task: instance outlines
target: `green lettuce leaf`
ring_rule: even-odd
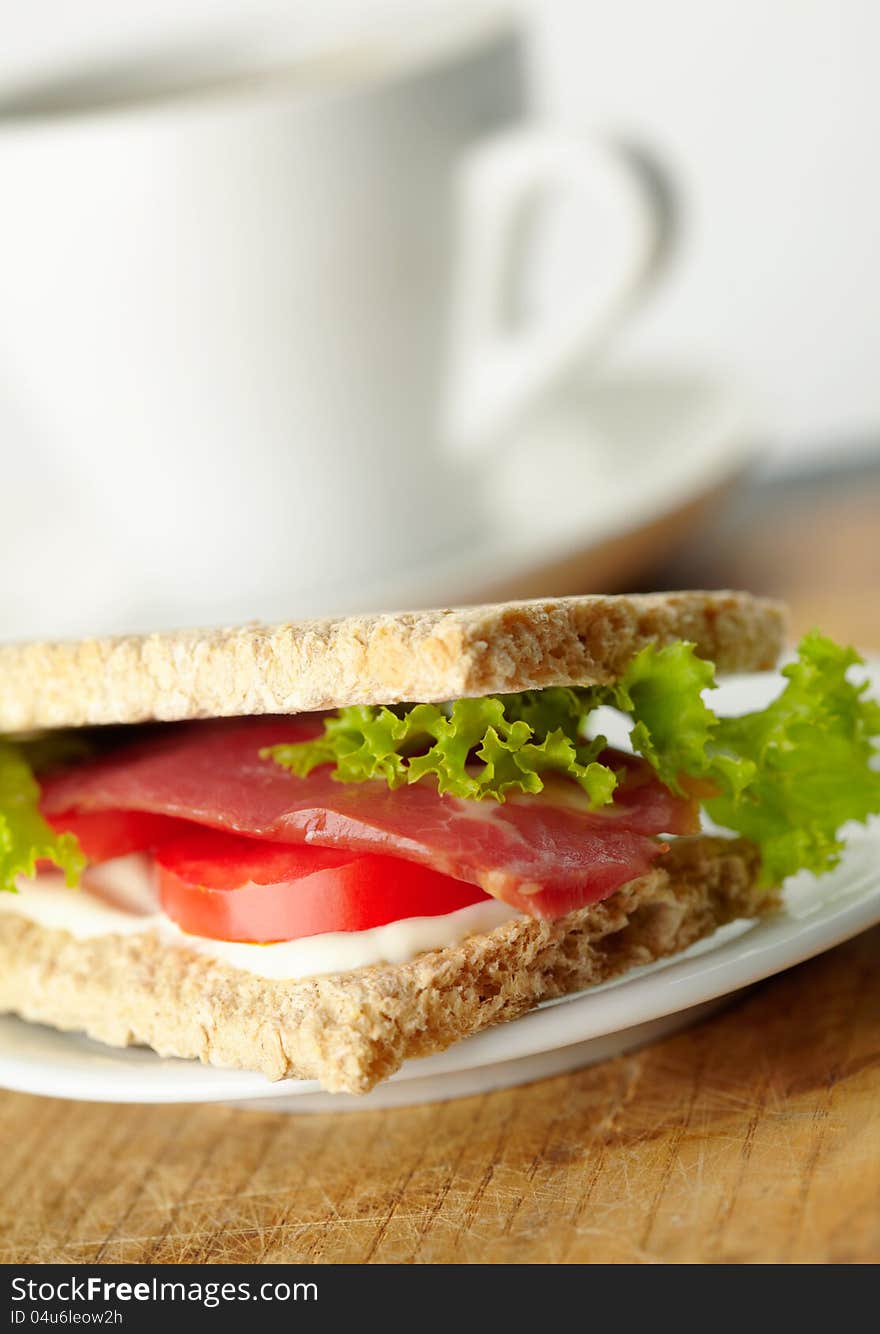
[[[871,738],[880,735],[880,704],[866,697],[867,685],[850,682],[847,671],[863,661],[853,649],[839,646],[815,631],[801,641],[797,660],[783,669],[787,684],[777,699],[764,709],[737,718],[718,718],[703,699],[703,691],[714,684],[713,668],[697,658],[691,645],[681,643],[657,651],[652,645],[639,654],[613,692],[617,706],[630,713],[636,724],[629,735],[634,749],[648,759],[666,785],[679,791],[687,778],[697,781],[707,813],[715,822],[752,840],[761,851],[763,883],[774,884],[804,867],[819,875],[837,865],[843,846],[838,830],[849,820],[863,821],[880,810],[880,773],[871,764],[877,752]]]
[[[705,803],[710,818],[754,841],[761,850],[764,881],[773,884],[803,867],[819,874],[836,866],[844,846],[838,830],[849,820],[864,822],[880,809],[880,774],[872,762],[878,751],[871,739],[880,735],[880,704],[866,697],[867,684],[857,685],[847,679],[848,669],[862,662],[858,654],[813,631],[800,644],[798,659],[782,670],[787,683],[781,694],[766,709],[739,717],[720,720],[712,744],[722,754],[750,760],[756,772],[742,789],[722,789],[722,795]]]
[[[394,710],[380,706],[348,707],[326,720],[324,734],[312,741],[270,747],[260,753],[303,778],[319,765],[334,764],[334,777],[343,783],[382,778],[391,789],[432,777],[441,794],[473,799],[491,798],[501,802],[512,792],[536,794],[544,789],[543,775],[552,772],[570,777],[582,787],[594,807],[610,802],[617,780],[613,771],[595,759],[606,744],[602,736],[589,741],[579,739],[573,691],[527,692],[528,696],[553,695],[559,698],[540,701],[524,696],[459,700],[448,706],[419,704]]]
[[[880,705],[866,697],[867,687],[848,680],[849,669],[862,661],[857,654],[814,632],[801,642],[797,661],[784,669],[785,689],[769,707],[737,719],[718,718],[704,696],[715,685],[713,665],[697,657],[693,645],[682,641],[659,649],[650,644],[632,660],[622,678],[612,686],[552,689],[438,705],[347,708],[325,721],[325,734],[310,742],[272,747],[262,752],[302,777],[321,764],[333,764],[335,778],[346,783],[382,777],[391,788],[431,777],[441,793],[467,798],[505,800],[511,793],[541,793],[548,773],[570,777],[586,791],[594,808],[611,802],[618,778],[598,757],[607,744],[604,737],[586,740],[590,713],[602,704],[616,708],[632,718],[631,743],[672,791],[699,795],[713,821],[752,840],[761,851],[764,883],[775,883],[803,867],[820,874],[837,864],[842,848],[840,826],[880,811],[880,774],[873,765],[873,737],[880,734]]]
[[[22,747],[0,740],[0,891],[16,891],[15,879],[19,875],[32,876],[39,860],[48,860],[63,870],[68,884],[75,884],[86,863],[75,837],[69,834],[57,835],[42,817],[39,808],[40,791]]]
[[[633,659],[620,682],[610,689],[611,703],[634,719],[630,740],[634,751],[650,762],[665,785],[682,794],[684,777],[699,779],[707,788],[716,787],[725,792],[740,793],[755,777],[755,764],[746,756],[718,751],[715,741],[719,720],[703,699],[703,692],[715,686],[714,665],[696,656],[693,644],[681,642],[659,649],[650,644]]]

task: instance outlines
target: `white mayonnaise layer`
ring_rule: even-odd
[[[359,932],[326,933],[297,940],[260,945],[218,941],[186,934],[167,918],[163,918],[162,936],[172,942],[190,947],[233,966],[265,978],[281,980],[345,971],[378,963],[403,963],[426,951],[455,945],[468,936],[486,932],[522,914],[495,899],[474,904],[445,915],[405,919]]]
[[[242,970],[272,980],[292,979],[353,969],[379,963],[403,963],[428,950],[454,946],[470,935],[484,933],[522,915],[502,901],[486,900],[445,915],[405,919],[365,931],[331,933],[266,945],[218,941],[185,933],[159,909],[152,863],[144,854],[134,854],[111,861],[86,873],[80,889],[67,889],[60,872],[41,872],[32,880],[19,878],[17,894],[0,894],[0,913],[11,913],[52,929],[67,931],[78,939],[124,934],[156,934],[169,944],[192,949]]]

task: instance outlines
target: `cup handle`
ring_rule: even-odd
[[[626,312],[657,267],[666,242],[668,194],[663,179],[636,155],[608,142],[534,128],[503,133],[479,144],[460,162],[460,226],[458,264],[452,311],[449,391],[446,418],[446,436],[454,448],[465,451],[491,440],[561,373],[602,341]],[[601,275],[588,291],[578,290],[558,308],[518,328],[505,319],[505,298],[522,260],[516,245],[526,213],[548,195],[562,191],[582,202],[590,221],[590,243],[607,256]]]

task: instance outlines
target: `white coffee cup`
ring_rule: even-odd
[[[528,124],[521,41],[514,22],[471,6],[374,27],[366,34],[304,53],[289,30],[229,49],[206,48],[57,78],[0,100],[0,409],[17,422],[33,467],[17,469],[19,536],[36,530],[42,554],[38,582],[52,569],[52,592],[33,605],[26,560],[3,561],[5,583],[16,582],[10,625],[8,588],[0,588],[4,635],[316,612],[358,603],[358,589],[472,540],[491,501],[491,458],[508,425],[577,357],[603,336],[645,281],[655,259],[658,231],[651,194],[629,162],[609,145]],[[511,327],[503,304],[522,264],[521,224],[538,199],[553,191],[578,201],[601,274],[588,289],[569,292],[561,307]],[[51,504],[40,479],[56,478]]]

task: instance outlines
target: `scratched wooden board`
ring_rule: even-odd
[[[0,1095],[0,1262],[18,1262],[578,1262],[877,1262],[880,1252],[880,932],[876,930],[751,991],[708,1022],[661,1044],[593,1069],[531,1086],[443,1105],[341,1116],[297,1117],[205,1107],[122,1107]],[[738,549],[737,583],[793,595],[798,628],[821,619],[836,633],[880,648],[873,528],[880,483],[870,505],[865,486],[802,498]],[[811,535],[812,578],[805,583],[803,533]],[[816,563],[814,535],[826,533],[826,561]],[[697,574],[710,566],[694,556]]]
[[[670,1041],[591,1070],[524,1088],[438,1106],[340,1116],[294,1117],[211,1108],[82,1106],[7,1094],[0,1109],[5,1159],[0,1201],[1,1261],[146,1262],[618,1262],[863,1261],[880,1257],[880,932],[874,931],[759,988],[722,1015]]]

